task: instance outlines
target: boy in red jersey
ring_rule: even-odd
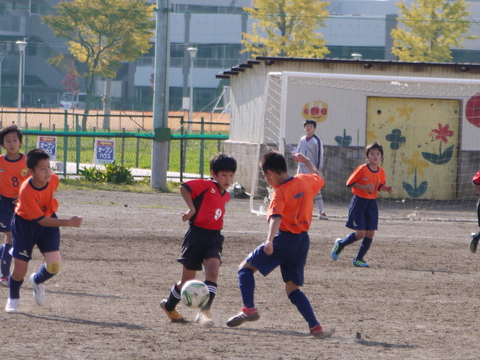
[[[20,186],[29,176],[27,169],[25,156],[19,152],[22,145],[22,133],[15,125],[4,128],[0,133],[0,145],[6,150],[6,154],[0,156],[0,232],[5,232],[5,242],[0,249],[1,272],[0,281],[1,284],[8,287],[8,280],[12,259],[11,250],[12,246],[11,223],[14,212],[15,205],[17,201]]]
[[[211,306],[217,291],[217,282],[224,239],[220,232],[223,227],[223,219],[225,212],[225,205],[230,201],[230,195],[226,190],[232,185],[237,166],[236,159],[221,152],[210,160],[210,170],[213,180],[198,179],[189,181],[181,185],[180,190],[189,210],[182,214],[182,221],[189,221],[190,226],[184,237],[181,256],[178,260],[183,266],[181,280],[172,287],[169,297],[161,301],[160,306],[172,322],[185,322],[184,317],[175,309],[181,299],[180,293],[184,283],[195,278],[196,272],[202,270],[202,264],[205,268],[205,283],[209,289],[210,296],[208,302],[200,310],[194,322],[206,327],[214,326],[210,313]]]
[[[14,264],[13,272],[9,278],[10,294],[5,309],[6,313],[17,313],[19,308],[20,290],[28,269],[28,263],[31,259],[33,249],[36,244],[46,261],[37,273],[33,273],[29,278],[34,291],[34,299],[38,305],[44,305],[45,299],[44,282],[58,273],[61,267],[61,259],[59,250],[60,240],[59,227],[80,227],[83,218],[75,216],[69,219],[58,219],[56,215],[58,203],[54,196],[59,184],[59,178],[51,172],[49,155],[42,149],[35,149],[28,152],[26,163],[31,178],[24,182],[20,188],[19,197],[12,223],[13,252]]]
[[[378,226],[378,209],[376,200],[378,191],[387,191],[390,195],[394,189],[386,184],[386,176],[384,170],[379,165],[383,158],[383,146],[377,142],[366,147],[366,164],[361,165],[355,169],[348,179],[346,185],[352,188],[353,197],[350,204],[348,218],[345,226],[356,231],[342,239],[337,239],[331,252],[332,260],[337,260],[343,248],[361,239],[363,239],[357,255],[353,260],[353,265],[357,267],[369,267],[369,264],[363,259],[369,249]]]
[[[257,270],[265,277],[276,268],[280,266],[281,271],[287,296],[308,323],[311,335],[318,337],[328,336],[316,318],[308,298],[300,289],[304,282],[304,271],[310,243],[308,231],[312,221],[314,198],[324,185],[325,181],[309,158],[300,153],[292,154],[293,158],[297,161],[305,164],[308,170],[308,174],[298,174],[292,178],[288,173],[286,161],[282,154],[275,152],[269,152],[262,157],[259,164],[269,185],[275,189],[267,212],[267,218],[269,225],[266,241],[252,252],[240,265],[238,273],[239,286],[244,306],[241,312],[228,320],[227,326],[235,327],[244,323],[258,320],[260,316],[254,304],[255,279],[254,274]]]
[[[480,231],[476,233],[472,233],[471,237],[470,248],[471,252],[474,253],[476,252],[479,240],[480,240]],[[472,180],[472,184],[477,194],[477,196],[480,196],[480,171],[479,171],[473,176]],[[480,226],[480,198],[478,202],[477,200],[477,212],[478,226]]]

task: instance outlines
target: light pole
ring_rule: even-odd
[[[0,107],[2,103],[1,99],[2,99],[1,92],[2,94],[2,81],[1,83],[2,77],[2,63],[4,58],[4,54],[2,53],[0,53]]]
[[[196,57],[198,50],[199,49],[192,47],[186,48],[190,55],[190,89],[189,110],[189,121],[188,130],[190,133],[192,129],[193,113],[193,77],[194,61]]]
[[[19,70],[18,91],[18,98],[17,100],[18,110],[17,127],[20,128],[21,126],[21,109],[22,101],[21,103],[22,96],[23,74],[23,63],[24,51],[27,45],[27,43],[28,42],[19,40],[15,42],[18,47],[20,55],[19,64]]]

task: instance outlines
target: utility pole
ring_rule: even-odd
[[[151,188],[166,190],[168,165],[168,152],[171,133],[168,127],[168,110],[169,98],[168,94],[169,90],[168,76],[170,51],[169,32],[169,24],[170,0],[157,0],[156,19],[155,46],[154,90],[153,105],[153,124],[154,138],[152,146]]]

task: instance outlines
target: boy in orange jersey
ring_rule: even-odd
[[[17,201],[20,186],[30,175],[28,174],[25,155],[20,153],[20,149],[22,145],[22,133],[15,125],[4,128],[0,132],[0,145],[6,150],[6,154],[0,156],[0,232],[5,232],[5,242],[0,248],[0,265],[1,271],[0,284],[8,287],[8,280],[12,260],[12,256],[10,252],[12,247],[11,223],[14,212],[15,205]]]
[[[308,174],[298,174],[292,178],[288,173],[285,158],[279,152],[269,152],[262,157],[259,164],[269,185],[275,189],[267,212],[267,218],[269,225],[266,241],[251,253],[247,257],[241,264],[238,272],[239,286],[244,306],[240,313],[228,320],[227,326],[235,327],[244,323],[258,320],[260,316],[254,304],[255,279],[254,274],[257,270],[265,277],[276,268],[280,267],[287,296],[307,322],[310,329],[310,334],[316,337],[326,337],[334,332],[326,333],[316,318],[308,298],[300,289],[304,282],[304,271],[310,243],[308,231],[312,221],[312,214],[315,196],[325,184],[323,177],[308,157],[300,153],[292,154],[295,161],[304,163],[308,169]]]
[[[385,191],[391,194],[394,188],[386,185],[386,176],[384,171],[380,164],[383,158],[383,146],[377,142],[366,147],[365,153],[367,162],[357,167],[348,179],[346,185],[352,188],[353,197],[350,204],[348,218],[345,226],[356,231],[342,239],[337,239],[331,252],[332,260],[337,260],[343,248],[361,239],[363,239],[357,254],[353,261],[354,267],[369,267],[369,264],[363,259],[369,249],[378,226],[378,208],[376,200],[378,191]]]
[[[31,178],[24,182],[20,188],[19,197],[12,223],[13,252],[14,264],[13,272],[9,278],[10,295],[5,308],[6,313],[17,313],[19,308],[20,290],[28,269],[28,263],[31,259],[33,249],[36,244],[46,261],[38,272],[31,275],[30,281],[34,291],[34,299],[38,305],[44,305],[45,299],[44,282],[58,273],[61,267],[61,259],[59,250],[60,240],[59,227],[80,227],[83,218],[75,216],[69,219],[58,219],[56,215],[58,203],[54,196],[59,184],[59,178],[51,171],[49,155],[43,150],[35,149],[28,152],[26,163]]]

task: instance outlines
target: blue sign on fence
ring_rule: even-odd
[[[57,139],[56,137],[48,136],[39,136],[38,139],[37,144],[37,148],[42,149],[48,153],[50,157],[50,160],[54,161],[56,160],[57,150]]]
[[[107,140],[95,139],[94,160],[94,164],[112,163],[115,159],[115,140]]]

